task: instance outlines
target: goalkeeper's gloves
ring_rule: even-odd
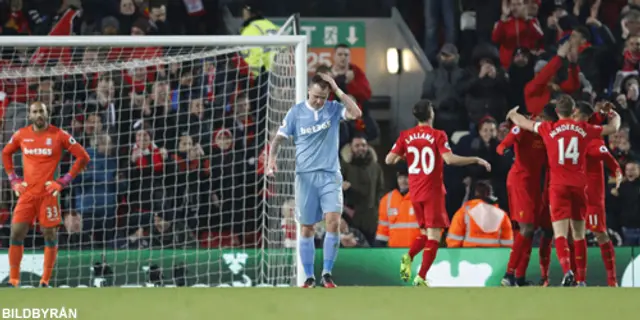
[[[48,193],[49,193],[53,196],[58,196],[58,195],[73,179],[71,175],[69,174],[65,174],[64,176],[55,181],[47,181],[45,184],[45,188],[47,192]]]
[[[13,190],[16,197],[18,197],[26,191],[27,183],[25,182],[14,173],[12,173],[9,177],[12,189]]]

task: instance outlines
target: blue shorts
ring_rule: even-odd
[[[325,213],[334,212],[341,214],[343,209],[343,202],[342,185],[343,179],[340,172],[331,172],[320,171],[314,172],[297,173],[295,179],[295,188],[296,216],[299,223],[303,225],[313,225],[323,220]]]

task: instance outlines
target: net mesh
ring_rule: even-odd
[[[294,152],[291,145],[282,148],[276,179],[266,179],[264,173],[270,140],[290,107],[295,103],[295,77],[294,48],[285,46],[257,47],[150,47],[120,48],[115,37],[111,47],[22,48],[2,47],[0,99],[2,114],[2,143],[6,144],[14,132],[28,124],[28,106],[35,101],[45,102],[50,112],[50,122],[72,134],[88,151],[92,159],[90,165],[62,194],[60,200],[64,223],[59,232],[60,253],[52,281],[53,286],[166,285],[244,286],[249,285],[292,285],[295,280],[293,197]],[[36,223],[26,239],[22,284],[36,285],[42,270],[42,240]],[[255,73],[240,57],[256,48],[267,52],[269,72]],[[9,212],[15,203],[5,175],[3,182],[3,246],[8,246]],[[7,256],[0,258],[0,281],[8,281]],[[71,155],[64,154],[59,171],[64,174],[72,164]],[[22,156],[14,154],[15,171],[22,176]]]

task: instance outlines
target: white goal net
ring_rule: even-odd
[[[4,147],[14,131],[29,124],[27,112],[31,102],[42,101],[49,107],[51,123],[71,133],[88,151],[92,159],[88,167],[60,196],[64,221],[59,231],[59,254],[51,286],[274,286],[296,284],[295,223],[292,218],[294,155],[291,147],[283,148],[276,180],[265,179],[264,172],[268,143],[289,108],[306,96],[306,41],[303,36],[275,36],[265,37],[0,37],[0,103],[2,115],[2,142]],[[43,270],[42,240],[36,223],[25,240],[25,255],[22,262],[22,285],[36,285]],[[4,250],[8,247],[10,212],[16,200],[3,173],[0,242]],[[255,47],[270,53],[270,71],[258,76],[243,62],[242,55]],[[7,251],[0,251],[0,281],[8,281]],[[73,160],[69,154],[64,155],[60,165],[62,175],[68,170]],[[15,171],[22,177],[21,153],[14,155]]]

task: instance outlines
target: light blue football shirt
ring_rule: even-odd
[[[292,138],[296,149],[296,173],[319,171],[334,172],[340,172],[339,157],[339,134],[340,120],[346,118],[346,110],[343,104],[335,101],[326,101],[323,107],[317,110],[312,107],[306,101],[297,104],[290,109],[285,117],[281,126],[277,133],[288,138]]]

